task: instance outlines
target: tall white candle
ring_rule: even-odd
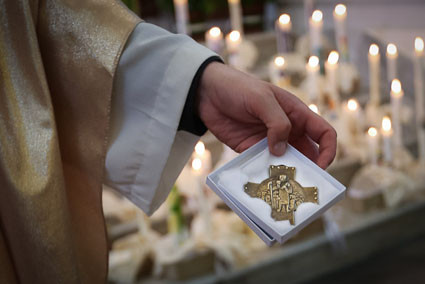
[[[174,5],[176,21],[177,33],[190,35],[191,33],[189,25],[189,13],[188,0],[172,0],[174,1]]]
[[[387,45],[386,59],[387,63],[387,76],[389,86],[392,83],[393,79],[397,78],[397,62],[398,54],[397,47],[393,44],[391,43]]]
[[[346,107],[345,114],[347,118],[347,128],[351,134],[355,136],[359,135],[362,131],[361,126],[362,128],[361,117],[360,107],[357,100],[352,98],[348,100]]]
[[[319,58],[316,56],[311,56],[308,61],[307,65],[306,66],[307,73],[308,93],[309,98],[310,102],[314,103],[318,103],[320,93],[318,81],[319,77],[320,66],[319,65]]]
[[[418,148],[419,158],[422,163],[425,163],[425,130],[424,125],[425,121],[424,100],[424,95],[423,70],[424,48],[424,42],[422,38],[416,36],[415,41],[415,51],[414,74],[415,100],[416,114],[416,130],[418,138]]]
[[[322,48],[322,44],[321,37],[322,39],[323,18],[323,13],[319,10],[315,10],[312,15],[309,22],[309,26],[311,54],[315,55],[320,58]]]
[[[291,51],[290,42],[290,34],[292,26],[291,19],[289,15],[287,14],[282,14],[278,19],[275,24],[276,37],[277,45],[277,49],[279,54],[287,53],[287,52]]]
[[[239,31],[242,35],[243,33],[243,20],[242,9],[241,5],[240,0],[228,0],[230,16],[231,26],[232,30],[234,30]]]
[[[402,145],[402,130],[400,117],[402,104],[403,92],[402,88],[401,83],[398,79],[394,79],[391,84],[391,94],[392,120],[394,131],[394,143],[396,147],[401,147]]]
[[[281,86],[285,85],[284,79],[285,81],[285,75],[286,63],[284,57],[282,56],[276,56],[270,68],[270,76],[271,82],[277,85],[277,86]]]
[[[370,104],[377,106],[380,104],[380,59],[379,48],[376,44],[372,44],[369,49],[368,61],[369,63],[369,77],[370,99]]]
[[[239,64],[239,52],[240,46],[242,42],[242,37],[239,31],[233,31],[227,35],[226,38],[226,45],[228,53],[228,61],[230,65],[236,68],[238,68]]]
[[[206,233],[211,233],[212,227],[212,223],[210,214],[210,210],[207,198],[206,197],[203,186],[204,182],[204,175],[202,170],[203,164],[200,158],[194,158],[192,161],[192,170],[193,176],[196,180],[197,187],[198,193],[198,204],[199,212],[201,216],[204,221],[205,229]]]
[[[338,52],[334,51],[333,51],[329,54],[327,62],[325,64],[325,71],[328,87],[329,87],[330,95],[335,105],[339,105],[340,100],[338,90],[338,64],[339,56]]]
[[[343,4],[339,4],[335,6],[333,14],[335,29],[335,36],[338,50],[341,56],[341,58],[343,62],[349,62],[348,42],[346,25],[347,11],[346,6]]]
[[[384,160],[387,164],[392,162],[392,139],[393,133],[392,128],[391,121],[389,117],[385,116],[382,121],[382,126],[381,131],[383,143],[383,154]]]
[[[368,138],[367,137],[369,148],[369,152],[370,162],[375,165],[377,164],[378,156],[377,157],[378,147],[378,141],[379,137],[378,136],[378,132],[376,128],[374,127],[370,127],[368,130],[367,134]]]
[[[206,32],[205,36],[206,46],[210,49],[218,54],[222,54],[224,44],[223,39],[223,34],[220,29],[221,28],[215,27],[213,27]]]

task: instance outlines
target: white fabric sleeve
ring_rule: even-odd
[[[114,83],[114,89],[112,101],[111,119],[110,142],[106,157],[104,183],[121,193],[147,214],[151,214],[163,203],[175,181],[189,158],[199,137],[183,131],[177,131],[181,115],[193,78],[201,64],[211,56],[217,56],[212,51],[198,44],[188,36],[172,34],[156,26],[146,23],[140,23],[135,28],[120,59]]]

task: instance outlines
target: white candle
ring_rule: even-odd
[[[331,99],[332,99],[335,104],[335,105],[339,105],[339,101],[340,101],[339,97],[338,88],[338,64],[339,56],[338,52],[334,51],[333,51],[329,54],[327,62],[325,62],[325,71],[327,82],[330,92]]]
[[[377,163],[378,157],[377,159],[378,143],[378,132],[376,128],[374,127],[370,127],[367,132],[369,149],[370,161],[372,164],[376,165]]]
[[[424,125],[425,121],[424,112],[424,97],[423,69],[424,47],[424,42],[422,38],[416,36],[415,41],[415,51],[414,74],[415,100],[416,114],[416,130],[418,138],[418,148],[419,158],[422,163],[425,163],[425,130]]]
[[[323,20],[323,13],[319,10],[315,10],[312,15],[309,22],[310,36],[310,41],[311,53],[319,57],[320,58],[322,48],[322,44],[321,40],[322,36]]]
[[[335,6],[333,14],[334,19],[335,31],[335,36],[337,43],[337,47],[343,61],[344,62],[349,62],[348,43],[346,25],[347,11],[346,6],[342,4],[339,4]]]
[[[211,161],[211,153],[205,147],[204,143],[201,141],[199,141],[196,145],[194,155],[195,159],[198,158],[201,160],[202,168],[201,172],[205,175],[204,176],[208,175],[211,169],[212,164]]]
[[[188,0],[172,0],[174,1],[174,5],[176,21],[177,33],[190,35],[191,33],[189,25],[189,15]]]
[[[397,62],[398,54],[397,47],[393,44],[391,43],[387,45],[386,59],[387,61],[387,74],[388,84],[391,84],[393,80],[397,77]]]
[[[319,100],[319,97],[320,93],[318,81],[319,77],[320,66],[319,65],[319,58],[316,56],[311,56],[308,61],[307,65],[306,66],[307,74],[308,94],[310,102],[315,103]]]
[[[361,129],[361,119],[360,108],[359,104],[357,100],[352,98],[348,100],[346,107],[347,123],[347,129],[348,127],[350,133],[355,136],[359,134],[362,130]]]
[[[278,19],[275,24],[276,35],[277,47],[278,53],[281,54],[289,52],[291,48],[290,45],[290,34],[292,26],[291,19],[289,15],[287,14],[282,14]]]
[[[271,76],[272,82],[274,82],[279,86],[281,86],[283,82],[281,81],[285,79],[285,72],[286,64],[285,60],[283,56],[276,56],[273,62],[273,67],[271,71],[272,72]]]
[[[224,42],[223,44],[223,34],[220,29],[221,28],[215,27],[213,27],[206,32],[205,36],[206,46],[210,49],[218,54],[222,54]]]
[[[239,52],[240,46],[242,42],[242,38],[240,32],[238,31],[233,31],[227,35],[226,38],[226,45],[229,55],[228,60],[230,65],[237,68],[239,64]]]
[[[240,0],[228,0],[230,16],[231,26],[232,30],[234,30],[239,31],[242,35],[243,33],[243,20],[242,9],[241,5]]]
[[[372,44],[369,49],[368,61],[369,63],[369,77],[370,99],[370,104],[377,106],[380,104],[380,59],[379,48],[376,44]]]
[[[392,120],[394,131],[394,143],[396,147],[401,147],[402,145],[402,134],[401,121],[400,119],[402,103],[403,93],[401,83],[398,79],[394,79],[391,84],[391,94]]]
[[[383,152],[384,160],[387,164],[392,162],[392,137],[393,133],[390,118],[385,116],[382,121],[382,126],[381,131],[383,139]]]
[[[205,229],[206,233],[211,233],[211,227],[212,227],[209,207],[208,203],[203,187],[204,182],[203,181],[204,177],[202,169],[203,165],[202,160],[199,158],[194,158],[192,161],[192,170],[193,176],[196,180],[197,187],[198,193],[198,206],[199,212],[204,221]]]

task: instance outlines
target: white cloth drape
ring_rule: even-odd
[[[148,23],[140,23],[133,32],[121,57],[115,78],[111,121],[110,142],[106,158],[105,171],[105,184],[119,191],[147,214],[152,214],[166,198],[172,186],[193,150],[195,144],[199,137],[183,131],[177,131],[181,115],[192,80],[201,64],[207,59],[216,54],[184,35],[175,35]]]

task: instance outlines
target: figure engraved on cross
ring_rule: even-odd
[[[261,199],[271,206],[272,210],[271,215],[275,221],[289,220],[291,225],[295,225],[294,213],[297,209],[299,205],[305,202],[310,202],[318,204],[318,191],[317,187],[302,187],[295,179],[295,167],[290,167],[283,165],[271,165],[269,168],[269,178],[263,180],[260,184],[249,182],[244,185],[244,191],[251,197]]]

